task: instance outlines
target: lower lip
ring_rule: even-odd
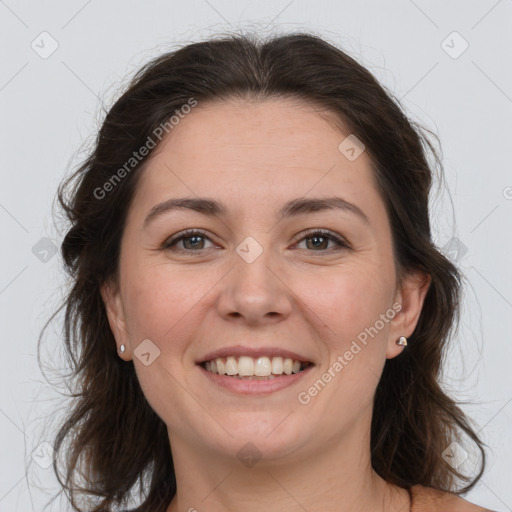
[[[268,394],[285,388],[297,382],[305,376],[313,368],[312,364],[300,372],[295,374],[276,376],[275,378],[266,380],[256,380],[240,379],[236,377],[215,374],[206,370],[202,366],[198,365],[202,373],[213,383],[232,392],[240,394]]]

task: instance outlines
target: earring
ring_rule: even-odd
[[[400,346],[407,346],[407,338],[403,336],[402,336],[396,340],[396,344]]]
[[[123,353],[124,353],[126,348],[124,344],[121,344],[119,348],[120,352]]]

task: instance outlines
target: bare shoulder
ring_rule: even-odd
[[[439,490],[433,488],[416,485],[411,488],[412,502],[411,512],[494,512],[489,509],[476,505],[453,493]]]

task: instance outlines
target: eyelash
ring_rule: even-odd
[[[191,238],[198,235],[201,237],[212,241],[203,230],[191,229],[183,232],[175,237],[165,241],[162,247],[163,250],[171,250],[177,252],[185,253],[200,252],[207,249],[190,250],[192,249],[175,249],[176,244],[185,239]],[[317,235],[321,235],[321,237],[335,242],[339,246],[334,248],[317,251],[309,251],[312,252],[330,252],[333,250],[338,251],[344,249],[350,249],[349,244],[344,240],[333,234],[329,231],[320,229],[311,229],[301,233],[302,237],[296,244],[313,237]]]

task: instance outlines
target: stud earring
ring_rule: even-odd
[[[407,346],[407,338],[403,336],[402,336],[396,340],[396,344],[400,346]]]
[[[123,344],[121,344],[119,348],[121,353],[124,353],[126,349],[125,345]]]

